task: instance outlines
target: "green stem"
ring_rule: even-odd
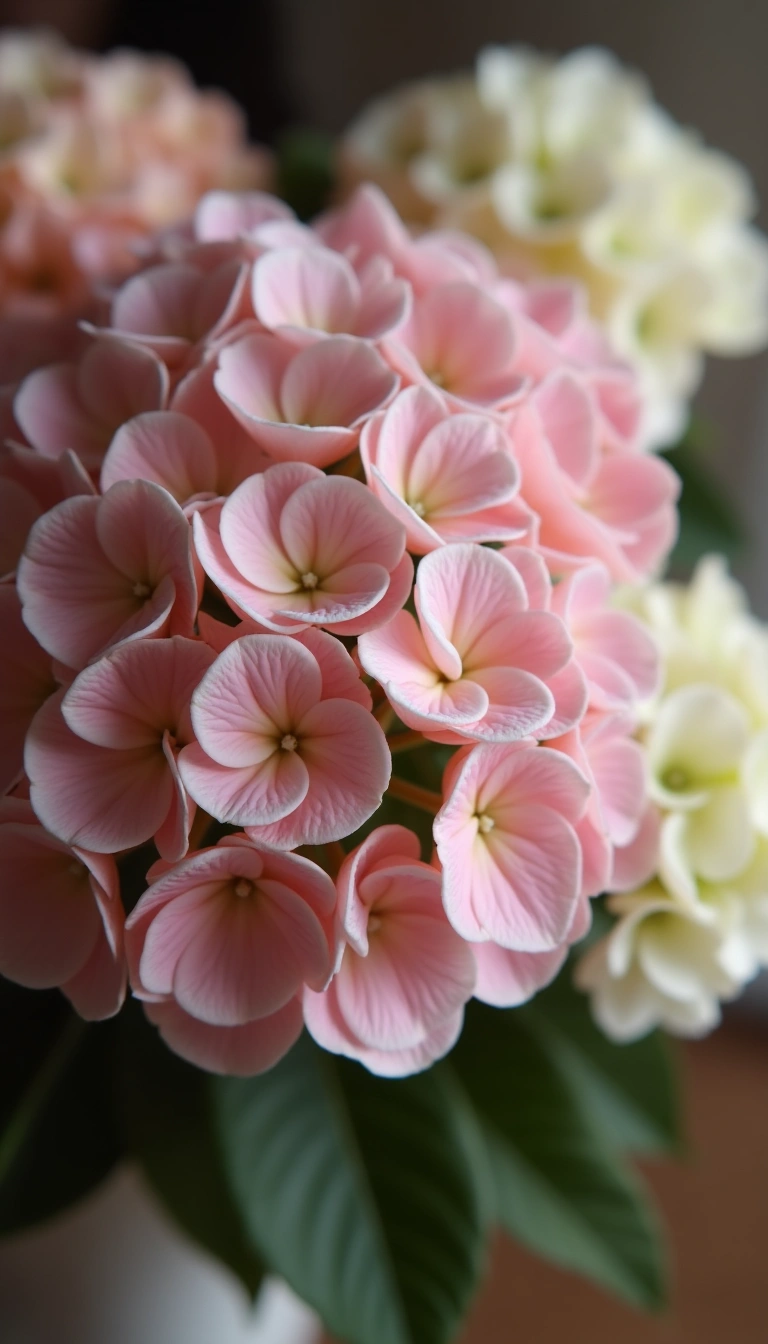
[[[414,749],[424,744],[426,740],[422,734],[415,730],[409,730],[393,734],[387,737],[387,744],[392,755],[394,755]]]
[[[440,794],[411,783],[396,776],[392,776],[387,791],[391,796],[429,813],[434,816],[440,810],[443,801]]]

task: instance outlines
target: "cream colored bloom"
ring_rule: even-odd
[[[585,47],[557,61],[523,47],[491,47],[479,53],[475,75],[423,81],[396,91],[367,108],[344,136],[341,151],[342,176],[350,183],[373,177],[411,220],[464,228],[489,245],[506,268],[518,273],[566,274],[585,283],[594,315],[604,322],[618,351],[639,370],[649,408],[643,435],[649,447],[671,442],[685,426],[687,404],[701,377],[704,353],[735,355],[757,350],[768,341],[768,243],[747,222],[756,208],[749,176],[734,160],[708,148],[655,105],[645,82],[604,50]]]
[[[709,557],[701,561],[689,585],[661,583],[624,595],[628,604],[647,622],[661,647],[663,674],[660,692],[644,706],[640,734],[647,761],[649,798],[659,813],[659,840],[653,880],[636,892],[610,896],[606,906],[619,919],[610,934],[589,951],[577,970],[577,982],[590,993],[596,1018],[609,1034],[626,1040],[660,1023],[681,1034],[702,1034],[718,1021],[718,1000],[733,997],[768,961],[768,630],[750,614],[743,589],[729,577],[721,557]]]

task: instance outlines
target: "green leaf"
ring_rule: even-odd
[[[306,1035],[274,1069],[257,1079],[212,1079],[223,1150],[233,1190],[256,1246],[266,1260],[322,1317],[329,1331],[354,1344],[445,1344],[454,1338],[477,1281],[483,1256],[484,1212],[477,1174],[475,1141],[467,1134],[465,1109],[456,1101],[452,1084],[439,1070],[396,1081],[374,1077],[358,1065],[323,1052]]]
[[[90,1192],[108,1174],[120,1156],[113,1104],[112,1079],[113,1023],[86,1024],[71,1011],[59,994],[37,994],[2,982],[0,989],[0,1016],[2,1041],[3,1103],[0,1112],[0,1235],[12,1233],[50,1217]],[[25,1045],[30,1053],[23,1059]]]
[[[297,127],[282,131],[277,144],[277,170],[278,192],[302,220],[311,219],[327,205],[334,178],[334,140],[330,135],[313,129]]]
[[[585,1275],[636,1305],[657,1309],[664,1302],[664,1279],[656,1223],[635,1180],[612,1149],[603,1142],[601,1131],[586,1121],[546,1044],[520,1010],[504,1011],[473,1004],[451,1061],[485,1128],[495,1177],[498,1217],[513,1236],[547,1259]]]
[[[663,455],[681,477],[682,491],[679,504],[680,528],[678,540],[669,562],[671,571],[685,575],[689,574],[701,556],[709,552],[721,552],[731,559],[742,550],[748,538],[735,506],[720,483],[707,467],[708,444],[706,430],[694,420],[680,443]]]
[[[683,1145],[679,1092],[674,1057],[668,1039],[657,1031],[632,1044],[620,1045],[610,1041],[593,1022],[586,996],[574,989],[569,965],[555,982],[518,1013],[521,1020],[530,1024],[555,1064],[574,1104],[612,1146],[621,1151],[649,1155],[682,1152]]]
[[[251,1298],[256,1295],[263,1276],[263,1265],[248,1241],[237,1206],[232,1199],[214,1131],[207,1076],[171,1053],[142,1014],[128,1013],[124,1029],[121,1078],[122,1119],[129,1153],[137,1160],[150,1187],[183,1232],[237,1275]]]

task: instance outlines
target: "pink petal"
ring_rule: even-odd
[[[268,328],[290,327],[307,328],[329,333],[354,332],[360,300],[359,284],[352,269],[343,257],[330,251],[317,248],[287,248],[267,253],[254,266],[252,284],[253,305],[257,318]]]
[[[184,748],[179,757],[179,770],[185,787],[196,802],[219,821],[240,826],[259,827],[255,839],[270,843],[267,833],[287,817],[291,821],[307,794],[310,784],[307,767],[297,752],[276,750],[270,756],[256,764],[242,767],[224,767],[209,757],[198,744],[192,743]]]
[[[316,658],[302,644],[285,636],[255,635],[236,640],[217,658],[194,693],[192,705],[192,722],[201,748],[219,764],[231,766],[247,766],[259,764],[277,748],[280,738],[295,729],[302,718],[321,697],[322,677]]]
[[[273,1015],[236,1027],[216,1027],[197,1021],[172,1001],[145,1005],[145,1011],[150,1020],[157,1025],[166,1044],[184,1059],[210,1072],[240,1076],[252,1076],[266,1071],[285,1055],[301,1033],[303,1021],[300,998],[295,998]]]
[[[246,480],[225,503],[220,516],[221,539],[228,556],[241,575],[253,585],[273,594],[293,593],[299,584],[299,573],[286,551],[282,535],[282,519],[287,506],[297,492],[308,485],[327,485],[326,479],[313,467],[303,463],[284,463],[272,467],[262,474]]]
[[[217,466],[214,448],[205,430],[187,416],[174,412],[159,411],[140,415],[124,424],[117,432],[108,450],[101,473],[101,488],[106,491],[117,482],[141,478],[164,487],[180,505],[194,496],[217,493]]]
[[[493,551],[468,544],[453,544],[426,556],[420,564],[415,593],[416,603],[425,639],[433,657],[446,677],[460,677],[465,655],[470,655],[481,636],[511,614],[524,608],[526,603],[523,586],[514,569]]]
[[[89,870],[63,845],[38,826],[9,823],[0,827],[0,854],[3,870],[3,882],[0,888],[0,972],[16,982],[32,988],[47,988],[60,985],[76,974],[89,959],[101,928],[101,921],[91,888]]]
[[[596,469],[599,451],[596,410],[586,386],[568,370],[560,370],[550,374],[536,390],[534,403],[543,423],[545,433],[552,447],[559,466],[575,484],[582,485],[588,482]]]
[[[472,944],[477,967],[477,980],[474,995],[483,1002],[502,1008],[516,1007],[532,998],[534,994],[547,985],[555,978],[565,961],[568,950],[567,943],[549,952],[529,953],[509,950],[491,942]]]
[[[329,700],[318,703],[298,725],[301,757],[310,778],[305,800],[289,815],[271,825],[246,824],[249,833],[256,842],[286,849],[305,844],[320,844],[343,838],[356,830],[379,806],[390,777],[391,760],[385,737],[374,717],[359,705],[347,700]]]
[[[29,726],[36,712],[56,687],[49,657],[29,632],[23,623],[19,598],[13,585],[0,585],[0,632],[2,636],[4,655],[3,675],[0,684],[0,794],[11,787],[22,770],[24,741]]]
[[[30,796],[36,813],[47,829],[68,843],[101,853],[113,853],[146,842],[163,823],[173,797],[173,786],[161,747],[142,747],[118,752],[85,742],[69,730],[61,714],[61,693],[51,697],[35,717],[28,733],[25,750],[25,768],[30,780]]]
[[[283,377],[280,393],[282,418],[293,424],[316,426],[354,427],[362,418],[377,411],[397,390],[398,380],[396,375],[369,344],[350,336],[334,336],[304,348],[289,364]]]

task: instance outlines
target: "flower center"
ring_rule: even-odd
[[[495,823],[492,817],[484,813],[482,813],[477,816],[478,829],[480,833],[485,834],[489,833],[494,828]]]
[[[426,509],[424,503],[420,500],[410,502],[410,506],[419,518],[424,518],[426,514]]]
[[[298,745],[298,741],[294,735],[290,733],[286,733],[281,740],[280,745],[284,751],[292,752],[296,750]]]
[[[145,599],[150,596],[151,590],[149,586],[141,581],[137,581],[133,586],[132,591],[134,596],[139,599]]]
[[[313,590],[317,587],[319,580],[317,575],[313,571],[308,571],[301,575],[301,583],[304,588],[309,590]]]
[[[662,777],[662,782],[665,788],[672,792],[680,792],[689,787],[690,781],[688,773],[682,767],[676,766],[671,766],[664,773]]]
[[[234,884],[234,893],[239,899],[244,899],[250,896],[253,891],[253,883],[247,879],[241,878]]]

